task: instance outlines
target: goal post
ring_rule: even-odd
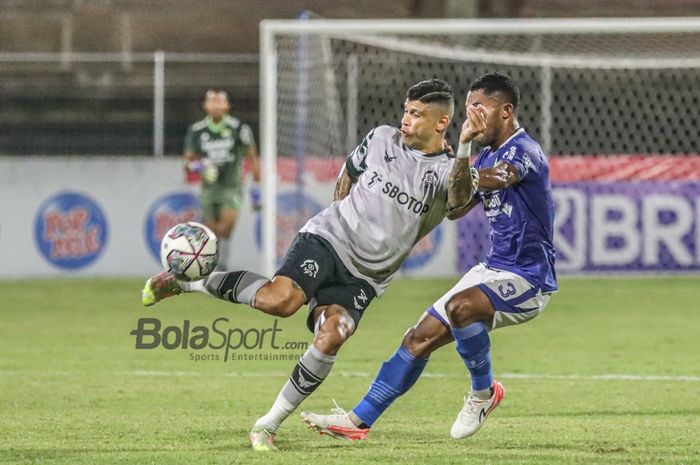
[[[339,20],[264,20],[260,28],[260,124],[264,198],[262,228],[263,272],[272,276],[291,230],[298,229],[314,211],[306,198],[315,191],[319,175],[328,183],[330,170],[337,169],[343,158],[371,127],[382,124],[398,124],[405,88],[418,81],[438,76],[455,87],[457,111],[447,136],[454,145],[464,114],[463,104],[469,82],[483,72],[499,71],[513,76],[523,92],[519,115],[521,122],[550,155],[697,154],[700,150],[700,94],[700,18],[600,18],[592,19]],[[282,185],[288,191],[284,206],[280,204],[279,192]],[[280,239],[280,215],[284,215],[285,238]]]

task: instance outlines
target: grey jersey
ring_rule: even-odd
[[[417,242],[431,231],[444,219],[447,209],[447,192],[448,178],[455,159],[445,153],[427,155],[404,145],[399,129],[388,126],[380,126],[371,131],[347,159],[346,168],[351,176],[358,179],[348,195],[343,200],[335,202],[307,222],[300,231],[319,235],[328,241],[344,264],[352,274],[366,280],[375,288],[377,295],[381,295]]]

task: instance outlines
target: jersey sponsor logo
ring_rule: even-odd
[[[416,214],[422,215],[428,212],[431,207],[427,204],[405,192],[401,191],[400,187],[394,184],[390,181],[386,181],[381,191],[384,194],[390,198],[395,200],[399,205]],[[381,183],[381,177],[375,172],[372,174],[377,174],[378,179]]]
[[[513,206],[507,202],[503,202],[497,192],[492,192],[492,193],[484,195],[483,200],[484,209],[488,221],[492,223],[496,221],[499,215],[504,214],[510,217],[512,216]]]
[[[368,187],[371,187],[378,182],[382,182],[382,178],[380,174],[375,171],[372,172],[370,180],[368,184]]]
[[[202,141],[201,145],[201,149],[212,162],[217,165],[232,161],[234,160],[234,155],[230,153],[233,149],[236,141],[231,137],[226,137],[228,138],[206,141]]]
[[[105,249],[108,237],[108,226],[105,215],[100,207],[93,199],[82,193],[66,191],[58,193],[44,201],[39,208],[35,221],[35,239],[37,247],[46,260],[60,268],[69,269],[77,269],[82,268],[94,262]]]
[[[316,261],[310,259],[306,259],[300,266],[305,274],[315,279],[319,270],[319,267]]]
[[[144,228],[145,240],[152,257],[160,264],[160,243],[167,231],[177,224],[193,221],[197,222],[201,222],[201,212],[199,202],[197,198],[193,193],[187,192],[177,192],[167,194],[155,200],[149,209],[146,215]]]

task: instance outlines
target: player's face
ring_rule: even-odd
[[[214,119],[219,119],[229,112],[230,108],[227,95],[225,92],[213,92],[211,91],[207,93],[204,104],[205,112]]]
[[[406,100],[404,104],[404,112],[401,122],[401,132],[403,141],[408,147],[419,150],[424,150],[436,136],[441,136],[440,128],[442,113],[436,105],[431,105],[418,101]]]
[[[466,107],[473,106],[475,107],[482,106],[486,109],[486,130],[475,137],[474,141],[483,146],[492,145],[499,139],[501,134],[505,127],[505,122],[511,114],[506,107],[508,103],[499,98],[498,92],[488,95],[482,90],[475,90],[468,93],[466,101]]]

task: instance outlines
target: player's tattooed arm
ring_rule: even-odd
[[[463,124],[460,132],[459,147],[456,155],[456,159],[449,177],[448,184],[448,218],[459,217],[468,211],[468,207],[473,198],[475,184],[472,175],[470,159],[471,153],[471,143],[474,138],[485,131],[487,115],[484,106],[467,106],[467,119]]]
[[[511,164],[504,162],[499,162],[492,168],[483,169],[479,170],[479,177],[480,179],[479,186],[481,190],[490,191],[504,189],[516,183],[520,180],[516,168]]]
[[[349,174],[345,164],[344,163],[337,179],[335,188],[334,193],[334,201],[338,201],[344,199],[349,193],[352,186],[356,180],[352,178]]]
[[[455,220],[460,218],[467,214],[472,209],[479,204],[479,200],[474,197],[467,205],[462,208],[455,209],[448,212],[447,217],[450,220]]]
[[[451,217],[453,212],[463,209],[469,204],[473,197],[472,186],[472,176],[470,168],[470,160],[467,156],[466,158],[457,158],[454,164],[448,180],[448,188],[447,192],[448,198],[448,217]]]

